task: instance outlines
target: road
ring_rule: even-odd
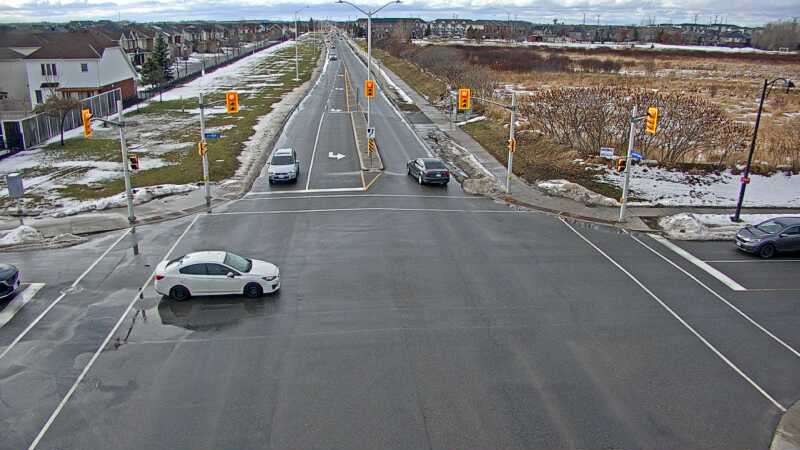
[[[248,195],[214,212],[98,237],[72,249],[6,255],[32,280],[46,285],[0,332],[0,449],[442,449],[681,448],[704,449],[766,449],[782,410],[800,398],[800,299],[796,260],[764,262],[736,254],[728,243],[676,244],[698,259],[690,261],[651,237],[514,208],[487,198],[465,195],[455,182],[446,187],[419,186],[405,175],[405,161],[428,153],[382,96],[375,99],[371,109],[386,171],[369,190],[364,190],[343,94],[343,65],[360,84],[365,70],[343,44],[338,44],[339,61],[332,61],[286,127],[277,146],[295,148],[302,162],[298,183],[271,186],[262,175]],[[272,261],[282,268],[282,291],[255,301],[238,297],[196,298],[180,303],[157,296],[148,281],[158,260],[213,247]],[[733,290],[696,262],[704,262],[736,280],[745,290]],[[779,279],[779,290],[763,290]]]

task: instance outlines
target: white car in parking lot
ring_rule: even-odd
[[[194,295],[216,295],[237,294],[255,298],[267,293],[272,293],[280,289],[280,274],[277,266],[268,262],[246,258],[226,251],[201,251],[188,254],[170,261],[162,261],[156,268],[154,278],[154,286],[157,293],[179,300],[185,300]]]

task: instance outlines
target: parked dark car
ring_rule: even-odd
[[[408,175],[416,179],[420,185],[425,183],[446,185],[450,180],[450,176],[446,166],[440,159],[432,158],[419,158],[407,162]]]
[[[20,284],[20,273],[16,266],[8,264],[0,264],[0,300],[5,300],[11,298],[19,290]]]
[[[755,225],[748,225],[739,231],[736,236],[736,245],[739,250],[758,255],[763,258],[771,258],[777,253],[800,251],[800,217],[777,217]]]

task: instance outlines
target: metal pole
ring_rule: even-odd
[[[210,212],[211,204],[211,197],[209,179],[209,168],[207,151],[204,151],[202,157],[202,162],[204,185],[206,206],[208,211]],[[199,95],[200,109],[200,141],[202,144],[206,144],[205,133],[204,107],[202,91]]]
[[[368,20],[368,74],[367,79],[372,80],[371,73],[371,21],[372,13],[367,14]],[[371,126],[370,108],[371,98],[367,97],[367,127]]]
[[[16,201],[17,211],[20,225],[24,225],[23,218],[22,200],[23,199],[19,198]]]
[[[134,213],[134,207],[131,183],[131,179],[128,165],[129,165],[127,146],[125,141],[124,130],[123,107],[121,98],[117,102],[118,115],[119,119],[119,126],[118,126],[121,149],[124,180],[126,195],[128,214],[128,221],[132,226],[136,220]]]
[[[734,222],[741,222],[740,215],[747,184],[744,182],[749,176],[751,165],[756,143],[757,134],[768,84],[768,80],[766,78],[763,85],[762,92],[753,133],[746,166],[742,176],[742,180],[735,213],[731,220]]]
[[[295,56],[296,76],[295,81],[299,81],[299,70],[298,47],[298,38],[297,17],[297,13],[295,13],[295,45],[294,43],[295,49]]]
[[[516,96],[515,92],[512,92],[511,115],[509,130],[509,139],[511,140],[515,139],[515,131],[516,113],[517,105]],[[508,157],[507,177],[506,182],[506,193],[509,194],[511,193],[510,189],[510,185],[512,177],[513,152],[511,146],[509,146]]]
[[[634,104],[631,115],[628,147],[627,152],[625,170],[625,178],[619,218],[620,223],[624,221],[625,212],[628,194],[630,178],[632,153],[634,148],[635,128],[637,112],[637,106]]]

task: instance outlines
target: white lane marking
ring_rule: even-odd
[[[757,322],[737,307],[732,304],[719,294],[693,275],[633,235],[626,232],[629,236],[637,242],[683,273],[733,310],[742,317],[774,340],[792,353],[800,359],[800,352],[789,345]]]
[[[795,263],[800,262],[800,260],[791,260],[769,259],[760,259],[752,258],[754,259],[742,260],[704,260],[704,262],[709,263]]]
[[[0,361],[29,333],[31,329],[39,323],[45,315],[61,301],[68,293],[67,291],[63,292],[22,331],[0,354]],[[102,259],[131,231],[131,228],[127,228],[116,240],[70,285],[69,289],[76,287],[83,279],[87,274],[91,272]]]
[[[323,112],[320,119],[312,152],[310,166],[307,175],[307,181],[305,190],[308,191],[310,185],[311,177],[315,156],[315,154],[317,147],[321,130],[325,115],[325,112]]]
[[[78,387],[111,339],[117,331],[143,292],[151,282],[155,273],[155,269],[135,295],[114,326],[90,359],[68,391],[62,399],[28,448],[28,450],[34,450],[38,445],[48,430],[52,425],[66,404],[70,399]],[[167,252],[162,260],[168,259],[170,255],[192,227],[201,215],[196,215],[183,232]]]
[[[701,260],[682,248],[674,244],[662,236],[652,235],[652,238],[710,275],[733,290],[736,291],[746,291],[747,289],[723,273]]]
[[[603,256],[642,289],[680,323],[693,334],[708,348],[727,364],[731,368],[781,411],[786,413],[786,408],[777,401],[749,377],[722,353],[680,316],[621,265],[573,227],[565,220],[563,218],[559,219],[571,230],[583,240]]]
[[[377,207],[366,207],[362,208],[346,208],[314,209],[283,210],[271,211],[250,211],[224,212],[209,214],[203,214],[210,216],[235,215],[260,214],[283,214],[306,213],[343,212],[383,211],[396,212],[446,212],[469,213],[526,213],[531,211],[511,210],[475,210],[465,209],[407,208]]]
[[[30,302],[35,295],[45,284],[43,283],[28,283],[23,290],[18,292],[16,295],[6,306],[0,313],[0,328],[7,324],[23,306]]]
[[[350,188],[331,188],[309,189],[286,190],[282,191],[259,191],[251,192],[245,195],[245,197],[253,196],[290,194],[307,193],[341,192],[363,192],[366,190],[362,187],[354,187]]]
[[[466,200],[494,200],[490,198],[481,196],[457,196],[435,195],[396,194],[368,194],[341,194],[319,195],[291,196],[270,197],[258,198],[245,198],[241,200],[260,201],[265,201],[291,199],[303,199],[326,198],[355,198],[374,197],[381,198],[385,197],[390,198],[423,198],[449,199]],[[248,193],[245,197],[251,196]],[[290,192],[297,192],[295,191],[287,191]]]

